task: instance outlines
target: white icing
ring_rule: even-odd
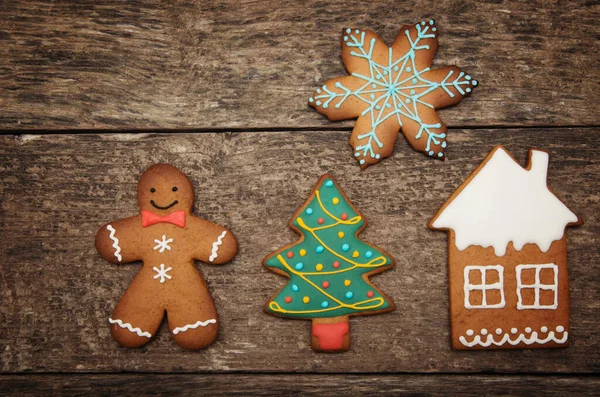
[[[148,332],[144,332],[138,327],[134,328],[130,323],[123,323],[123,321],[119,319],[115,319],[109,318],[109,322],[112,324],[118,324],[119,327],[126,329],[133,333],[136,333],[139,337],[144,336],[148,338],[151,338],[151,334]]]
[[[159,253],[163,253],[166,250],[171,250],[171,247],[168,245],[174,241],[173,238],[166,239],[166,235],[162,235],[162,241],[157,239],[153,240],[157,245],[152,249],[155,250],[159,249]]]
[[[119,262],[122,261],[122,257],[120,254],[121,249],[119,245],[119,239],[115,236],[116,230],[111,226],[113,225],[107,225],[107,229],[110,233],[109,237],[113,242],[113,243],[112,247],[115,248],[114,256],[117,258]]]
[[[466,309],[481,308],[503,308],[505,305],[504,289],[503,280],[504,282],[503,272],[504,268],[500,265],[492,265],[488,266],[466,266],[464,270],[464,304]],[[487,290],[499,290],[500,294],[500,302],[493,304],[487,304]],[[482,297],[482,303],[479,305],[474,305],[470,303],[470,291],[474,290],[481,291]],[[491,284],[486,284],[486,272],[491,270],[498,272],[498,282]],[[479,272],[481,277],[481,284],[472,284],[469,280],[470,271]]]
[[[517,307],[518,310],[531,309],[556,309],[558,306],[558,267],[554,264],[525,264],[525,265],[516,265],[517,289],[517,294],[518,298]],[[553,291],[553,305],[540,305],[540,290],[549,290]],[[524,269],[535,269],[535,279],[533,284],[522,284],[521,274]],[[542,284],[540,280],[540,271],[543,269],[551,269],[553,272],[553,284]],[[534,303],[529,305],[522,304],[522,289],[534,289]]]
[[[222,243],[222,239],[226,236],[227,231],[223,231],[219,237],[217,239],[212,245],[212,250],[209,260],[211,262],[218,257],[217,252],[219,247]]]
[[[165,269],[165,265],[164,264],[160,264],[160,269],[156,267],[152,267],[154,268],[152,269],[158,273],[152,278],[156,279],[160,278],[160,283],[164,283],[167,279],[171,280],[173,278],[168,273],[172,268],[173,267],[169,267]]]
[[[216,319],[208,319],[210,320],[202,321],[197,321],[197,322],[193,324],[189,324],[182,327],[177,327],[172,331],[174,335],[176,335],[180,332],[184,332],[188,330],[189,329],[195,329],[199,327],[200,326],[205,327],[210,324],[216,324]]]
[[[577,216],[572,212],[547,188],[546,181],[548,161],[548,154],[542,151],[532,150],[530,156],[531,169],[527,171],[514,161],[504,149],[499,147],[494,152],[485,165],[447,206],[443,210],[433,222],[432,227],[437,229],[444,228],[452,229],[455,233],[455,242],[458,249],[463,250],[472,245],[478,245],[486,248],[492,246],[497,256],[504,256],[508,244],[512,241],[516,250],[521,250],[526,243],[535,243],[543,252],[547,252],[553,242],[562,238],[567,224],[578,221]]]
[[[483,338],[479,335],[477,335],[469,342],[464,336],[460,336],[459,340],[464,346],[471,347],[477,346],[488,347],[492,345],[501,346],[507,343],[514,346],[523,343],[527,345],[531,345],[535,343],[540,344],[545,344],[552,341],[558,344],[564,344],[568,338],[568,332],[564,332],[564,326],[557,326],[556,329],[557,333],[564,333],[560,339],[554,331],[548,332],[548,335],[544,338],[540,337],[537,332],[531,332],[531,328],[527,327],[526,332],[532,334],[529,336],[523,333],[518,334],[514,339],[507,333],[497,340],[492,333]],[[466,332],[467,336],[473,336],[472,330],[467,330]],[[511,334],[516,334],[517,330],[515,328],[511,329]],[[485,329],[481,329],[481,334],[486,336],[487,330],[484,334]]]

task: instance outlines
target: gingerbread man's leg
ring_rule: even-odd
[[[160,300],[156,298],[154,285],[147,282],[148,277],[143,270],[134,280],[126,291],[109,319],[111,326],[111,332],[114,339],[120,344],[126,347],[132,348],[141,346],[147,343],[155,334],[161,323],[164,316],[164,310]]]
[[[194,350],[202,349],[208,346],[216,339],[218,331],[218,318],[215,307],[206,285],[199,275],[197,285],[194,289],[194,296],[190,300],[188,295],[169,304],[167,312],[169,327],[176,343],[185,349]]]

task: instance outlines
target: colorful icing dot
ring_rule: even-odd
[[[353,297],[353,293],[351,291],[347,291],[349,292],[346,292],[345,296],[347,299],[351,299]]]
[[[366,258],[371,258],[373,256],[373,252],[371,251],[367,251],[365,254]]]
[[[288,296],[287,297],[286,296],[284,300],[286,304],[287,302],[288,304],[292,302],[292,297]]]
[[[340,201],[339,198],[335,197],[332,199],[332,203],[335,205],[337,205],[339,202]]]
[[[325,184],[326,187],[332,187],[333,185],[333,181],[331,180],[327,180]]]
[[[355,259],[356,258],[360,255],[358,251],[354,251],[352,255]]]
[[[344,285],[347,287],[351,285],[351,280],[346,279],[344,282]]]
[[[333,267],[337,269],[338,268],[340,267],[340,262],[336,261],[333,263]]]
[[[322,287],[325,288],[329,288],[330,284],[328,281],[323,281],[322,283]]]
[[[317,224],[322,224],[324,223],[324,219],[322,218],[318,218],[317,222],[319,223]]]
[[[291,259],[291,257],[292,259],[294,255],[293,252],[289,251],[287,253],[287,257]]]
[[[309,207],[309,209],[308,207],[305,211],[307,215],[311,215],[313,213],[313,209]]]
[[[338,232],[338,236],[340,239],[344,237],[345,236],[344,232],[340,232],[342,231]]]
[[[324,247],[319,245],[319,246],[316,247],[316,252],[318,253],[322,253],[324,251]]]
[[[298,292],[299,288],[298,286],[294,284],[294,285],[291,286],[292,291],[297,292]]]
[[[372,298],[374,296],[374,292],[372,291],[368,291],[367,293],[367,297]]]
[[[304,296],[303,299],[303,303],[307,304],[308,303],[310,302],[310,298],[308,296]]]
[[[323,301],[321,304],[322,309],[323,308],[327,308],[329,304],[328,303],[327,301]]]
[[[348,219],[348,215],[347,213],[343,213],[341,216],[342,221],[343,220],[347,220]]]
[[[295,269],[298,270],[302,270],[304,265],[302,262],[298,262],[295,266]]]
[[[299,252],[300,256],[304,256],[306,255],[306,251],[305,249],[301,249]]]
[[[323,267],[323,265],[321,264],[317,264],[316,266],[316,270],[318,271],[322,271]]]
[[[343,244],[341,248],[343,252],[344,251],[345,252],[349,250],[350,248],[349,244]]]

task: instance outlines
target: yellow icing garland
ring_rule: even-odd
[[[348,271],[357,267],[366,268],[382,266],[387,261],[383,255],[373,259],[367,263],[358,263],[344,257],[328,247],[316,234],[315,231],[330,228],[336,226],[341,223],[350,225],[356,224],[361,220],[361,216],[356,216],[346,222],[336,217],[327,211],[321,201],[318,189],[315,193],[320,208],[329,216],[338,222],[334,224],[313,228],[308,227],[299,216],[297,219],[298,224],[304,229],[310,232],[321,245],[334,255],[353,265],[353,266],[345,269],[327,272],[309,272],[301,273],[292,268],[285,260],[281,254],[278,254],[277,258],[284,266],[290,272],[297,275],[327,297],[337,303],[339,306],[315,310],[295,311],[282,309],[278,303],[273,301],[269,302],[269,308],[273,311],[283,313],[290,313],[303,314],[320,313],[339,309],[341,307],[348,308],[359,311],[373,309],[382,306],[385,302],[382,297],[378,297],[351,304],[345,304],[326,292],[317,285],[305,277],[307,275],[321,275],[336,274]],[[377,303],[366,307],[361,306],[373,302]]]

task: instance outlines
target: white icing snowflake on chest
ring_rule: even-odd
[[[164,283],[167,279],[171,280],[173,278],[167,273],[172,270],[172,266],[165,269],[164,264],[160,264],[160,269],[156,267],[153,267],[153,270],[158,273],[152,278],[157,279],[161,278],[160,279],[160,283]]]
[[[171,250],[171,247],[168,245],[174,241],[173,238],[166,239],[166,235],[162,235],[162,241],[157,239],[153,240],[157,244],[153,249],[155,250],[159,249],[159,253],[163,253],[166,250]]]

